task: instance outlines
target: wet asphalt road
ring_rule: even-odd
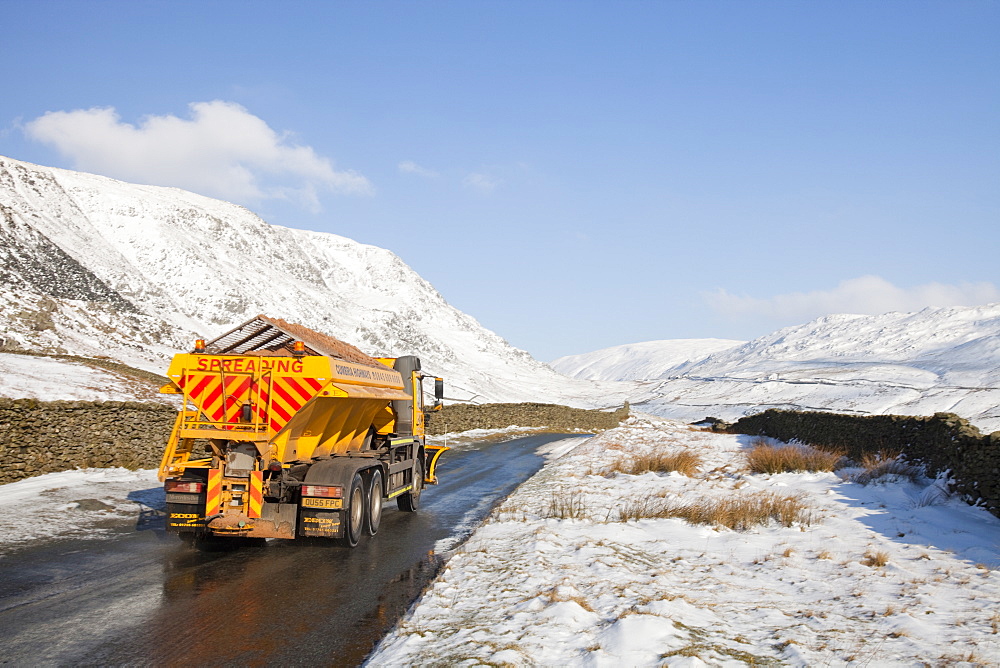
[[[439,485],[425,489],[417,514],[398,512],[390,501],[379,534],[351,550],[320,542],[269,541],[267,545],[212,553],[196,552],[156,527],[130,526],[109,540],[55,541],[16,552],[0,561],[0,665],[186,665],[191,666],[358,665],[404,613],[441,566],[442,552],[458,544],[494,505],[542,466],[536,448],[566,436],[544,433],[503,443],[471,445],[443,455],[438,468]]]

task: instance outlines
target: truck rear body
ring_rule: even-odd
[[[398,502],[403,509],[414,509],[422,485],[435,483],[434,471],[443,446],[427,446],[424,441],[423,375],[416,357],[373,359],[342,342],[279,320],[260,316],[187,354],[176,355],[167,371],[170,382],[160,391],[183,395],[183,402],[161,463],[160,478],[165,482],[168,530],[195,537],[208,535],[273,538],[318,537],[345,538],[356,544],[357,522],[362,520],[371,535],[377,530],[382,499],[407,498]],[[366,507],[359,521],[358,501]]]

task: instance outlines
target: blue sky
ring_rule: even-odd
[[[876,312],[1000,300],[1000,4],[994,0],[935,2],[298,2],[35,2],[0,0],[7,30],[0,44],[0,154],[30,162],[97,172],[126,180],[177,186],[240,202],[274,224],[330,232],[391,249],[436,287],[450,302],[541,360],[642,340],[703,337],[750,338],[830,312]]]

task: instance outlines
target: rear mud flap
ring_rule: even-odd
[[[341,523],[342,512],[338,511],[309,508],[300,508],[298,536],[333,538],[340,538],[342,534]]]
[[[263,503],[259,519],[253,519],[253,528],[249,535],[253,537],[278,538],[293,539],[295,536],[297,504]]]
[[[192,504],[166,503],[166,530],[170,532],[182,533],[187,532],[201,532],[205,529],[204,502]]]

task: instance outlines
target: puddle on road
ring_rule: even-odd
[[[446,561],[446,557],[430,551],[420,562],[398,574],[379,597],[376,607],[365,615],[356,627],[364,632],[345,646],[338,662],[343,661],[344,665],[361,665],[379,643],[397,624],[438,574]]]

